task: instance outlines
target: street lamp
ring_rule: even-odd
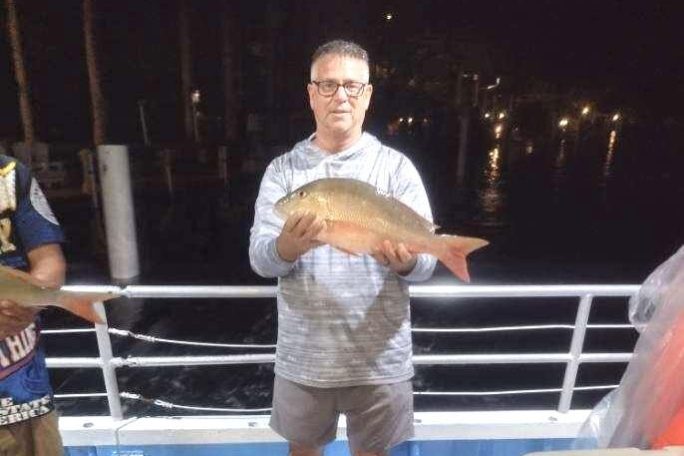
[[[565,130],[569,124],[569,119],[565,117],[563,118],[561,118],[558,124],[558,125],[561,129]]]
[[[581,112],[582,116],[586,116],[590,114],[591,109],[589,105],[585,105],[582,110]]]
[[[621,118],[621,116],[619,112],[616,112],[612,117],[612,121],[615,122],[619,122]]]
[[[385,20],[389,22],[390,21],[393,19],[393,14],[391,12],[387,12],[385,15]]]

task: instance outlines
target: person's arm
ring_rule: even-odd
[[[46,244],[30,250],[27,255],[29,266],[29,273],[36,278],[44,282],[46,286],[58,288],[63,285],[65,278],[66,264],[59,244]],[[40,310],[36,308],[27,308],[9,300],[0,300],[0,339],[19,333],[34,321],[36,315]]]
[[[294,261],[287,261],[280,256],[277,247],[277,239],[281,232],[284,222],[274,211],[275,203],[288,192],[284,184],[280,165],[275,159],[267,168],[262,179],[257,199],[255,205],[255,211],[254,222],[250,232],[249,258],[252,269],[262,277],[270,278],[284,276],[288,274],[294,265]]]
[[[66,272],[66,264],[60,244],[46,244],[35,248],[28,252],[27,256],[29,264],[29,273],[49,287],[58,288],[64,284]]]

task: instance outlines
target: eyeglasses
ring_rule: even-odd
[[[347,96],[355,98],[360,97],[368,84],[354,81],[350,81],[340,84],[334,81],[324,80],[326,81],[311,81],[312,84],[316,85],[319,95],[327,97],[334,95],[338,91],[339,87],[343,87]]]

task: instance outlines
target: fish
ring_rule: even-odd
[[[274,208],[276,214],[286,219],[293,214],[303,212],[315,214],[325,221],[325,227],[315,240],[352,255],[369,254],[383,242],[388,239],[392,244],[403,243],[409,252],[416,254],[425,253],[435,256],[439,260],[457,277],[466,282],[470,281],[466,258],[472,252],[489,244],[487,240],[448,234],[436,234],[437,226],[394,197],[385,194],[369,183],[349,178],[323,178],[308,183],[296,189],[277,201]]]
[[[40,281],[29,274],[19,270],[0,265],[0,299],[10,300],[24,307],[42,307],[50,305],[62,308],[92,323],[103,324],[104,322],[93,307],[93,302],[101,302],[121,296],[120,294],[112,292],[101,293],[64,291],[59,288],[47,287]]]

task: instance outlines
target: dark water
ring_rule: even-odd
[[[465,182],[458,183],[454,147],[440,147],[411,136],[387,139],[407,152],[421,172],[432,201],[436,222],[447,232],[451,231],[488,238],[492,245],[473,255],[469,264],[475,284],[639,283],[682,244],[684,181],[682,143],[672,129],[656,126],[625,125],[617,131],[601,128],[579,137],[567,135],[534,142],[495,141],[484,134],[474,144],[479,152],[469,156]],[[248,232],[252,218],[252,206],[263,168],[234,175],[228,188],[192,156],[177,158],[175,195],[169,197],[152,154],[134,153],[135,199],[143,284],[272,284],[251,272],[247,258]],[[274,300],[141,300],[110,304],[108,309],[111,326],[160,337],[230,343],[275,343],[276,325]],[[226,366],[222,367],[138,368],[119,369],[120,389],[181,404],[221,407],[266,407],[270,405],[271,366]],[[414,327],[482,326],[519,324],[574,323],[577,301],[573,299],[443,300],[439,302],[415,299],[412,310]],[[497,366],[417,366],[416,391],[466,391],[561,387],[564,365],[501,365]],[[102,235],[87,199],[55,199],[53,204],[70,240],[64,247],[71,266],[68,283],[109,283]],[[415,353],[482,353],[555,352],[568,350],[571,334],[567,329],[542,332],[452,335],[415,334]],[[417,410],[528,408],[554,408],[559,394],[458,398],[416,397]],[[116,356],[137,356],[241,353],[237,350],[192,348],[116,339]],[[57,393],[105,391],[100,375],[93,370],[51,370]],[[49,335],[45,337],[48,355],[96,355],[95,335]],[[623,351],[631,349],[637,336],[626,329],[601,334],[590,330],[584,349],[591,351]],[[578,385],[618,383],[624,364],[580,367]],[[596,299],[591,322],[626,322],[626,299]],[[59,400],[64,414],[107,413],[104,399]],[[52,309],[46,315],[46,327],[76,327],[83,323]],[[126,400],[123,404],[128,414],[167,414],[166,410]],[[573,407],[591,406],[603,393],[576,393]],[[455,279],[440,265],[430,283],[455,283]]]

